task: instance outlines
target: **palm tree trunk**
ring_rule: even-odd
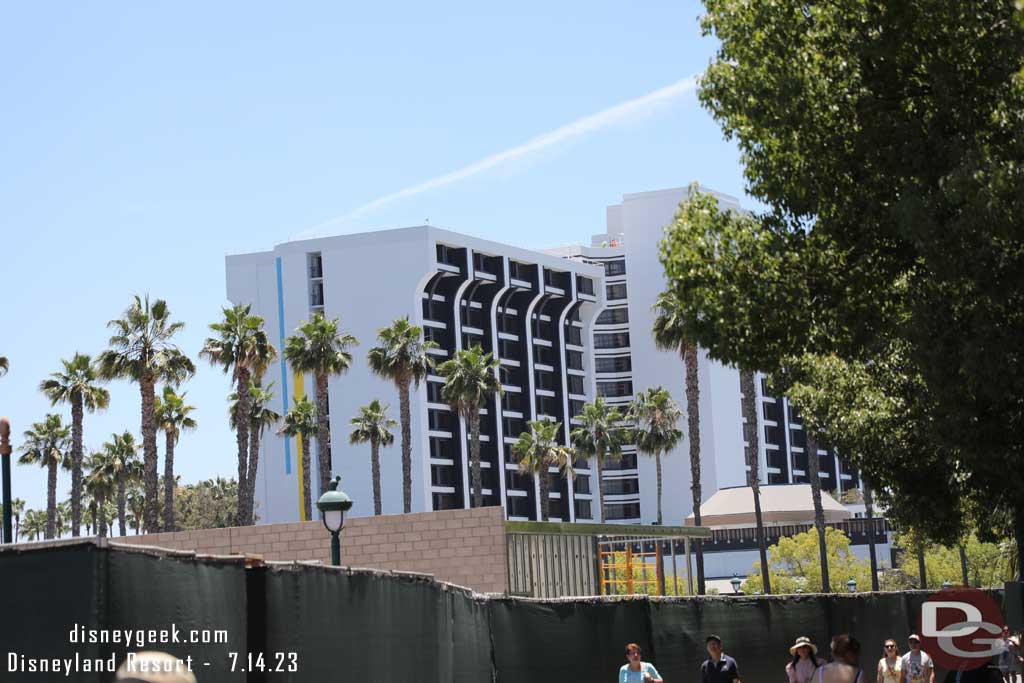
[[[317,420],[317,433],[319,476],[319,490],[321,494],[327,490],[330,482],[332,465],[330,438],[330,432],[328,408],[328,375],[320,374],[316,378]]]
[[[311,443],[311,439],[304,435],[297,436],[302,442],[303,489],[304,505],[304,517],[307,521],[313,519],[311,512],[312,507],[311,500],[311,476],[310,472],[311,458],[310,449]]]
[[[20,515],[16,515],[15,518],[14,540],[15,544],[18,541],[20,533]]]
[[[97,504],[99,519],[98,537],[105,538],[107,535],[107,527],[105,509],[105,497],[100,497]]]
[[[374,507],[374,514],[379,517],[382,513],[381,480],[379,450],[379,443],[375,440],[371,440],[371,467]]]
[[[598,448],[596,455],[596,468],[597,476],[596,487],[597,501],[599,513],[599,523],[605,524],[605,516],[603,494],[603,467],[604,455],[603,448]]]
[[[483,502],[482,495],[482,480],[480,460],[480,418],[478,406],[472,406],[469,414],[470,430],[470,450],[471,474],[473,493],[473,507],[482,507]]]
[[[549,468],[545,462],[537,474],[538,480],[539,493],[541,498],[540,503],[541,521],[548,521],[550,514],[550,481],[547,470]]]
[[[831,585],[829,575],[824,512],[821,500],[820,469],[820,464],[817,452],[818,448],[816,440],[806,429],[805,425],[808,470],[814,507],[814,523],[817,531],[819,543],[819,554],[821,567],[822,591],[826,593],[831,592]]]
[[[966,587],[970,585],[969,580],[968,566],[966,553],[964,545],[960,543],[958,550],[961,568],[962,580],[962,585]]]
[[[695,345],[689,345],[684,348],[683,355],[685,370],[685,385],[690,464],[691,468],[691,490],[695,526],[701,526],[701,514],[700,509],[702,502],[700,438],[698,353]],[[697,590],[699,595],[705,595],[705,579],[702,543],[701,539],[696,539],[694,548],[696,564]]]
[[[924,544],[922,541],[917,548],[917,557],[920,583],[919,588],[922,589],[927,589],[928,585],[927,580],[927,576],[925,560],[925,553]]]
[[[659,526],[663,524],[662,502],[663,494],[663,480],[661,454],[660,451],[656,451],[655,454],[657,487],[657,522]]]
[[[158,460],[156,438],[155,403],[155,383],[152,377],[147,377],[140,378],[141,408],[143,447],[145,501],[144,516],[144,525],[147,533],[155,533],[159,531],[158,482]]]
[[[175,435],[172,430],[167,430],[165,436],[164,496],[163,525],[164,532],[175,532],[175,527],[173,507],[174,493],[174,459]],[[118,507],[119,522],[121,526],[123,536],[123,517],[124,513],[123,504],[123,498],[119,496]]]
[[[48,466],[47,509],[46,526],[46,530],[44,538],[48,540],[55,538],[56,532],[56,518],[57,504],[56,500],[57,476],[57,462],[52,456],[48,454]]]
[[[406,381],[399,385],[401,436],[401,450],[403,485],[403,509],[405,513],[411,512],[412,485],[411,476],[411,425],[410,402],[410,383]]]
[[[252,525],[254,522],[254,504],[256,479],[259,457],[259,451],[261,443],[262,429],[261,425],[251,422],[249,432],[249,453],[247,478],[246,507],[244,525]]]
[[[236,524],[245,526],[246,496],[248,490],[247,481],[247,472],[248,468],[247,459],[248,454],[250,397],[249,391],[250,373],[245,367],[238,367],[236,374],[236,393],[237,397],[235,418],[236,432],[238,483],[236,519]]]
[[[81,507],[83,447],[83,404],[81,395],[77,394],[72,397],[71,411],[72,415],[72,451],[71,455],[72,465],[71,510],[72,515],[71,528],[72,537],[78,537],[80,533],[81,516],[82,512]]]
[[[771,594],[770,577],[760,497],[759,450],[759,432],[758,428],[755,377],[752,370],[741,370],[740,375],[741,392],[743,396],[742,409],[745,420],[749,471],[748,480],[752,490],[754,502],[756,533],[763,589],[764,594]]]
[[[876,540],[874,532],[874,518],[873,497],[870,486],[862,476],[863,493],[868,530],[868,536],[869,554],[871,577],[871,590],[875,592],[879,591],[878,570],[876,552]]]
[[[117,503],[117,509],[119,529],[119,535],[123,537],[126,536],[126,484],[122,475],[118,480]],[[172,529],[164,529],[167,530],[174,530]]]

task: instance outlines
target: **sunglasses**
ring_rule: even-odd
[[[894,649],[897,647],[893,644],[888,644],[884,646],[886,650],[887,649]]]

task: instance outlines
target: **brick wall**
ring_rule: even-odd
[[[342,533],[342,564],[347,566],[430,573],[437,579],[483,592],[504,593],[508,588],[504,519],[501,507],[489,507],[349,519]],[[319,521],[153,534],[110,539],[114,541],[193,551],[203,554],[256,554],[267,560],[297,561],[308,560],[330,561],[330,536]]]

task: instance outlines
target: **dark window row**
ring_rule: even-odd
[[[627,298],[627,288],[625,283],[614,284],[606,285],[606,299],[609,301],[621,300]]]
[[[567,368],[578,370],[583,370],[583,355],[581,352],[569,350],[566,353]]]
[[[578,293],[594,296],[594,288],[593,281],[589,278],[581,276],[577,276],[577,287]]]
[[[628,478],[626,479],[607,479],[602,482],[602,493],[605,495],[626,495],[639,493],[639,483],[637,478]]]
[[[573,394],[584,395],[585,393],[584,377],[577,375],[568,375],[567,377],[568,393]]]
[[[594,335],[594,348],[599,349],[622,348],[630,346],[630,338],[628,332],[616,332],[614,333],[598,333]]]
[[[552,391],[556,391],[556,379],[554,373],[540,370],[535,372],[535,388],[545,390]]]
[[[309,253],[307,256],[309,278],[323,278],[322,254],[318,252],[314,253]]]
[[[619,373],[631,371],[631,356],[621,356],[613,357],[599,356],[595,358],[595,372],[600,373]]]
[[[605,272],[606,276],[615,276],[624,275],[626,272],[625,262],[623,258],[619,260],[607,261],[604,264]]]
[[[632,396],[633,392],[633,385],[631,381],[627,380],[605,382],[597,381],[597,395],[601,397],[621,397]]]
[[[597,318],[596,324],[624,324],[629,322],[628,307],[620,307],[618,308],[609,308],[602,311]]]
[[[604,505],[606,519],[610,520],[635,519],[640,517],[640,506],[638,502],[636,503],[608,503]]]

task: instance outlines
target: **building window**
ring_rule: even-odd
[[[765,420],[773,421],[779,424],[782,420],[782,410],[780,404],[777,402],[764,402],[762,405],[762,412]]]
[[[442,244],[437,244],[437,258],[438,262],[444,264],[452,266],[461,267],[461,262],[460,253],[462,250]]]
[[[579,370],[583,370],[583,355],[581,352],[569,350],[566,354],[567,366],[570,369]]]
[[[568,392],[571,394],[585,395],[584,378],[578,375],[567,375]]]
[[[513,438],[518,438],[520,434],[526,431],[526,428],[524,420],[516,418],[504,417],[502,426],[504,435]]]
[[[578,475],[574,480],[574,489],[576,494],[586,495],[590,493],[590,477],[583,475]]]
[[[310,282],[310,307],[324,307],[324,289],[322,280],[314,280]]]
[[[610,301],[627,299],[627,289],[625,283],[618,283],[616,284],[611,284],[606,286],[606,299]]]
[[[579,415],[583,412],[584,406],[584,402],[578,400],[570,399],[569,404],[570,416],[571,418],[575,417]]]
[[[632,396],[633,392],[633,386],[632,381],[626,380],[606,382],[597,381],[597,395],[600,397],[607,397],[611,398]]]
[[[612,520],[635,519],[640,518],[640,506],[638,502],[636,503],[608,503],[604,505],[606,519]]]
[[[622,373],[631,371],[631,356],[619,356],[615,357],[599,356],[595,358],[595,371],[598,373]]]
[[[428,412],[428,419],[429,429],[439,431],[452,432],[453,421],[450,411],[444,410],[430,409]]]
[[[603,495],[629,495],[639,493],[639,483],[637,478],[627,478],[625,479],[605,479],[602,483],[602,491]]]
[[[516,360],[520,359],[521,354],[521,350],[519,342],[506,339],[501,339],[499,342],[499,354],[501,358]]]
[[[532,519],[534,510],[531,498],[523,496],[507,496],[507,508],[509,516],[514,517],[523,517]]]
[[[436,510],[440,510],[457,509],[462,507],[456,496],[456,495],[448,493],[433,493],[432,497],[433,509]]]
[[[802,429],[794,429],[790,431],[790,442],[791,446],[806,449],[806,435]],[[771,443],[781,443],[776,440],[772,440]]]
[[[536,345],[534,348],[534,362],[540,364],[553,366],[556,365],[554,350],[550,347]]]
[[[591,505],[591,501],[587,500],[575,500],[575,506],[576,518],[587,520],[592,519]]]
[[[628,307],[626,307],[604,309],[597,318],[596,324],[612,325],[613,324],[624,324],[629,322]]]
[[[442,395],[443,383],[429,381],[426,383],[427,393],[427,398],[428,402],[437,403],[446,403]]]
[[[628,332],[617,332],[615,333],[598,333],[594,335],[594,345],[596,349],[626,348],[630,346],[630,338]]]
[[[567,332],[566,343],[578,346],[583,346],[582,333],[580,328],[570,324],[567,328]]]
[[[431,481],[434,486],[456,486],[456,468],[446,465],[433,465],[431,468]]]
[[[307,259],[309,275],[309,279],[318,279],[323,277],[322,255],[318,252],[307,254]]]
[[[446,348],[449,343],[448,333],[446,329],[429,326],[423,327],[424,333],[424,339],[435,343],[442,348]]]
[[[522,402],[521,393],[517,392],[507,392],[502,394],[502,406],[504,410],[515,412],[522,412]]]
[[[589,278],[577,276],[577,287],[579,293],[594,296],[594,290],[593,281]]]
[[[535,372],[536,384],[535,389],[554,391],[555,389],[555,377],[553,373],[539,370]]]
[[[607,261],[604,264],[606,276],[613,276],[624,275],[626,271],[625,263],[624,259]]]
[[[538,417],[543,416],[549,416],[557,419],[560,411],[559,410],[556,402],[554,398],[543,396],[538,396],[536,399],[536,408]]]

